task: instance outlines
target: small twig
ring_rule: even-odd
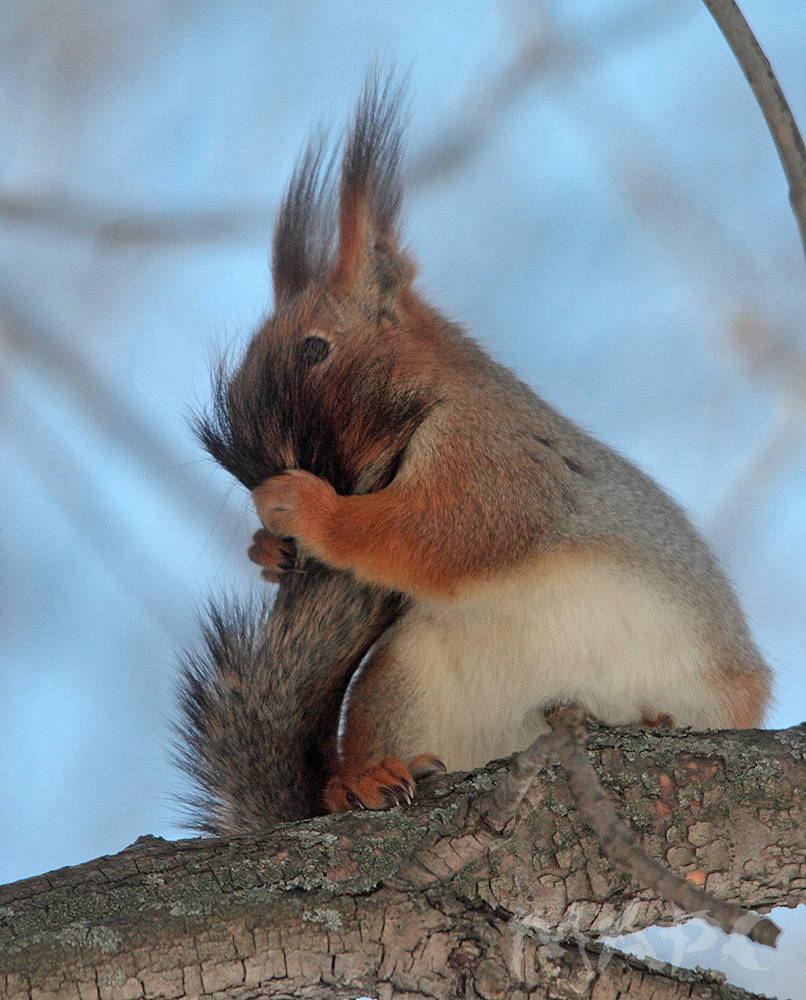
[[[500,832],[512,820],[540,765],[552,757],[561,764],[582,817],[596,834],[604,852],[614,866],[634,877],[642,887],[651,889],[686,912],[702,916],[721,927],[727,933],[739,933],[758,943],[774,947],[781,930],[768,918],[758,917],[739,905],[727,903],[696,887],[647,855],[637,843],[634,835],[619,819],[584,750],[585,714],[581,706],[575,704],[551,717],[552,732],[541,736],[528,748],[516,757],[499,786],[479,803],[485,823]]]
[[[583,718],[565,716],[560,719],[560,725],[569,730],[569,738],[560,745],[557,756],[566,773],[570,787],[582,816],[599,838],[603,851],[614,866],[631,875],[644,887],[652,889],[687,913],[701,915],[720,926],[727,933],[740,933],[752,940],[774,948],[781,929],[772,921],[756,916],[739,905],[727,903],[700,889],[648,856],[637,843],[635,836],[619,819],[584,750],[585,728]]]
[[[559,755],[561,750],[568,745],[571,738],[571,726],[582,723],[584,712],[578,705],[572,705],[565,712],[562,725],[558,725],[549,732],[540,736],[525,750],[517,755],[497,787],[483,799],[479,806],[486,823],[496,831],[501,832],[515,817],[521,802],[528,791],[539,767]]]
[[[739,8],[733,0],[703,0],[726,39],[752,88],[774,140],[789,186],[790,201],[799,227],[803,248],[806,255],[806,147],[786,98],[767,58]]]

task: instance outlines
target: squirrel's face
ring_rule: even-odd
[[[444,383],[445,371],[433,371],[440,362],[446,327],[445,322],[420,300],[412,288],[410,276],[404,285],[387,294],[372,286],[358,289],[340,287],[335,281],[323,286],[312,286],[290,303],[283,303],[257,336],[266,342],[266,348],[288,359],[287,377],[325,384],[329,378],[337,380],[346,388],[347,370],[355,371],[355,378],[361,379],[360,370],[380,366],[389,369],[395,386],[403,389],[405,383],[422,385]]]
[[[217,372],[213,406],[197,423],[197,432],[208,451],[249,489],[289,467],[303,468],[329,481],[342,494],[380,489],[393,479],[411,435],[438,400],[423,372],[418,371],[417,356],[422,353],[422,333],[411,326],[401,306],[390,303],[382,309],[369,309],[367,301],[354,295],[334,294],[333,289],[310,287],[301,295],[283,302],[254,337],[240,366],[232,373],[223,364]]]
[[[345,138],[339,178],[328,166],[325,140],[315,136],[299,160],[284,197],[274,232],[272,267],[276,311],[255,336],[237,372],[219,367],[211,412],[197,421],[197,434],[212,456],[249,488],[291,466],[305,469],[329,481],[340,494],[382,489],[394,476],[410,437],[437,401],[437,387],[444,384],[444,363],[434,346],[445,326],[411,289],[415,267],[400,243],[398,222],[401,193],[402,128],[397,115],[402,95],[390,78],[369,78]]]

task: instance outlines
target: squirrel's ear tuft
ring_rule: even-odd
[[[333,275],[337,284],[356,291],[377,292],[381,298],[396,294],[414,276],[412,263],[400,248],[398,225],[402,196],[401,162],[403,153],[404,125],[401,107],[405,96],[406,84],[395,82],[393,72],[376,69],[367,76],[347,133],[341,171],[339,196],[338,247]]]
[[[382,299],[395,296],[413,277],[414,267],[399,245],[398,221],[402,196],[401,162],[403,150],[403,127],[401,107],[405,94],[405,82],[397,84],[391,71],[374,70],[368,74],[343,144],[340,176],[336,182],[333,156],[328,154],[327,134],[322,130],[315,132],[297,162],[280,209],[273,237],[272,270],[275,300],[300,293],[308,284],[330,280],[345,290]]]
[[[328,155],[328,138],[326,132],[321,129],[314,133],[298,160],[283,199],[275,226],[272,249],[272,272],[275,300],[298,293],[311,281],[324,280],[330,263],[335,227],[333,204],[335,199],[333,157]]]

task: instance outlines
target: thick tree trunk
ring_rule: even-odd
[[[0,888],[0,996],[14,1000],[218,997],[370,997],[560,998],[739,997],[748,995],[700,972],[658,971],[601,949],[595,939],[675,919],[675,913],[608,865],[591,833],[582,827],[567,785],[552,767],[541,770],[510,838],[489,849],[491,834],[480,827],[472,804],[498,780],[500,763],[469,775],[434,778],[422,785],[415,805],[382,813],[360,812],[283,826],[261,841],[198,839],[170,843],[147,836],[119,854]],[[589,751],[603,784],[649,854],[717,894],[755,909],[796,904],[806,898],[806,727],[783,731],[693,734],[680,731],[597,730],[589,739]]]

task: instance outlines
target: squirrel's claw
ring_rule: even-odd
[[[447,772],[447,768],[444,762],[437,756],[430,754],[423,754],[414,759],[408,766],[409,770],[415,781],[417,781],[435,774]]]
[[[359,770],[344,770],[329,781],[324,793],[325,806],[329,812],[343,812],[358,808],[381,809],[412,802],[415,789],[415,781],[428,775],[446,771],[444,763],[432,754],[418,756],[408,767],[396,757],[387,757],[378,764],[364,767]]]

